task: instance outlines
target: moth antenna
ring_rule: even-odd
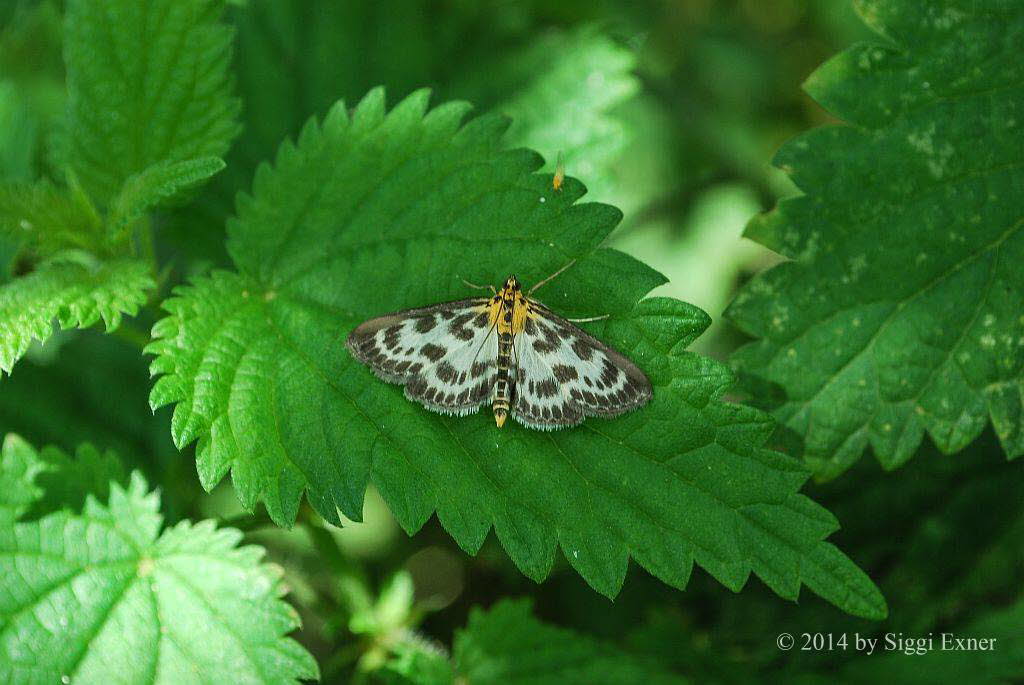
[[[482,290],[488,289],[493,293],[491,294],[496,294],[497,292],[494,286],[489,284],[487,285],[480,285],[472,283],[460,277],[459,277],[463,284],[473,289]]]
[[[554,273],[533,285],[527,293],[527,297],[544,285],[549,282],[575,264],[577,260],[574,258],[569,262]]]
[[[607,319],[610,317],[610,313],[598,316],[585,318],[566,318],[567,321],[576,323],[597,321]]]
[[[470,370],[476,363],[480,353],[494,331],[497,327],[498,319],[496,318],[484,339],[478,347],[470,364]]]

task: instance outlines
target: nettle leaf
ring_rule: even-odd
[[[631,98],[638,91],[638,80],[632,73],[636,60],[632,51],[616,43],[593,28],[583,28],[570,33],[548,33],[525,47],[474,73],[480,84],[468,83],[462,88],[474,94],[473,100],[498,101],[497,109],[513,119],[507,135],[508,143],[538,150],[547,160],[545,169],[553,172],[559,153],[569,175],[587,179],[590,195],[604,199],[615,190],[614,164],[630,143],[631,132],[620,118],[610,112]],[[506,98],[498,94],[514,94]]]
[[[151,166],[128,178],[113,202],[108,222],[109,230],[115,233],[126,228],[131,222],[158,205],[179,198],[190,190],[197,187],[225,167],[224,161],[217,157],[208,156],[175,162],[162,162]]]
[[[68,91],[67,160],[93,198],[103,206],[118,192],[125,180],[155,164],[213,155],[222,157],[239,128],[237,121],[239,104],[230,91],[231,30],[220,20],[224,10],[224,0],[68,0],[64,36]]]
[[[25,513],[42,495],[42,489],[34,483],[37,475],[45,469],[45,464],[41,461],[33,448],[24,440],[15,434],[7,434],[0,446],[0,527],[12,523]]]
[[[26,513],[26,518],[36,518],[60,509],[67,509],[77,512],[81,511],[90,494],[103,501],[108,498],[111,483],[128,485],[128,475],[120,458],[111,450],[101,451],[89,443],[78,444],[73,458],[60,449],[51,446],[43,447],[38,454],[38,459],[43,468],[35,478],[35,484],[43,491]]]
[[[75,185],[67,189],[58,187],[45,181],[34,183],[10,183],[0,184],[0,237],[8,237],[26,252],[34,256],[53,253],[63,249],[85,249],[102,250],[105,237],[103,221],[79,186]]]
[[[351,113],[339,102],[322,123],[306,126],[297,145],[283,144],[274,167],[263,165],[256,175],[253,194],[239,198],[238,218],[229,223],[229,249],[238,270],[196,279],[164,304],[171,315],[154,326],[152,406],[175,403],[171,434],[180,448],[196,439],[199,477],[208,490],[230,472],[244,506],[262,501],[276,523],[293,523],[303,490],[319,514],[339,526],[339,511],[358,521],[367,482],[375,483],[405,531],[416,532],[433,513],[463,549],[475,554],[492,527],[518,568],[538,582],[550,572],[557,546],[592,587],[611,597],[621,588],[630,558],[675,588],[685,586],[695,560],[733,591],[742,588],[752,570],[783,597],[796,598],[801,582],[852,613],[878,617],[885,614],[885,603],[866,575],[823,539],[838,527],[833,516],[797,492],[808,476],[795,460],[762,447],[774,423],[758,410],[717,401],[732,379],[725,366],[683,350],[708,324],[708,316],[688,304],[664,298],[637,301],[664,279],[641,262],[599,245],[621,217],[612,206],[576,203],[584,188],[571,179],[556,193],[535,152],[502,149],[503,119],[488,115],[462,124],[468,105],[450,102],[427,112],[427,92],[417,92],[386,113],[383,92],[375,89]],[[528,284],[552,273],[572,259],[579,262],[543,290],[545,302],[565,315],[611,315],[589,328],[642,366],[656,387],[652,405],[616,421],[591,420],[578,429],[546,434],[519,427],[499,431],[486,413],[461,418],[438,416],[405,399],[401,388],[383,383],[350,357],[342,341],[360,321],[389,311],[466,296],[460,279],[495,283],[514,271]]]
[[[827,478],[843,472],[869,444],[884,467],[893,469],[912,456],[926,430],[943,452],[953,453],[977,437],[990,417],[1008,457],[1024,454],[1024,268],[1024,221],[1020,201],[1024,178],[1024,71],[1018,48],[1024,36],[1024,7],[1008,2],[934,2],[925,7],[892,0],[868,0],[858,4],[861,16],[895,45],[860,44],[833,58],[810,77],[805,87],[821,104],[853,125],[821,128],[802,135],[784,146],[775,160],[805,192],[751,222],[746,235],[793,259],[757,277],[740,292],[727,315],[758,340],[738,352],[734,362],[742,370],[785,391],[775,416],[803,438],[805,456],[818,475]]]
[[[44,265],[27,275],[0,286],[0,370],[10,373],[16,361],[25,353],[33,339],[44,341],[52,334],[54,318],[63,328],[85,328],[102,319],[108,332],[118,328],[123,314],[134,315],[146,299],[146,292],[156,286],[146,264],[142,260],[127,258],[98,263],[86,253],[66,256],[79,258],[81,263],[66,261]]]
[[[177,683],[202,678],[222,682],[287,682],[319,676],[314,660],[300,645],[284,635],[298,627],[300,621],[294,610],[279,598],[283,593],[279,568],[260,562],[264,550],[253,546],[238,547],[242,534],[234,529],[216,529],[212,521],[183,522],[162,531],[158,496],[136,471],[127,488],[112,483],[107,506],[88,496],[81,516],[65,510],[28,523],[0,519],[0,678],[5,682],[134,682]],[[10,469],[10,437],[5,444],[1,474]],[[25,450],[24,444],[16,444],[14,451]]]
[[[466,627],[456,633],[453,658],[455,670],[460,680],[478,685],[490,683],[509,685],[520,683],[583,684],[598,683],[675,684],[689,681],[591,638],[540,622],[531,615],[531,603],[527,600],[502,600],[486,611],[476,608],[472,610]]]

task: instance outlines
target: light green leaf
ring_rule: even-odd
[[[547,162],[545,170],[553,173],[559,153],[568,175],[586,179],[590,198],[606,201],[618,191],[614,165],[629,144],[632,136],[622,119],[611,114],[611,110],[629,100],[638,90],[638,80],[631,74],[636,62],[634,54],[591,27],[567,33],[548,33],[517,52],[506,54],[495,64],[479,70],[479,78],[487,84],[482,94],[491,91],[505,99],[496,108],[512,118],[507,141],[512,145],[538,150]],[[466,85],[472,91],[482,89]]]
[[[800,136],[780,150],[775,163],[790,174],[806,195],[780,202],[775,210],[752,221],[746,235],[793,259],[757,277],[740,292],[727,315],[758,340],[738,352],[734,363],[757,380],[780,387],[786,397],[773,412],[803,440],[806,459],[820,478],[843,473],[869,445],[885,468],[895,468],[911,457],[926,431],[944,453],[954,453],[976,438],[990,418],[1009,458],[1024,455],[1024,211],[1020,200],[1024,179],[1024,68],[1017,41],[1024,31],[1024,5],[993,0],[966,4],[949,0],[920,5],[892,0],[866,0],[857,4],[862,17],[894,43],[858,44],[832,59],[810,77],[805,88],[824,106],[853,125],[821,128]]]
[[[666,672],[633,656],[620,652],[614,647],[564,629],[544,624],[532,617],[529,600],[502,600],[485,612],[477,607],[472,610],[466,627],[458,632],[455,639],[453,660],[458,678],[474,685],[501,684],[559,685],[604,683],[648,685],[686,683],[687,679]]]
[[[206,156],[223,156],[239,127],[236,119],[240,103],[232,96],[229,69],[231,54],[231,30],[220,20],[224,10],[224,0],[69,0],[64,28],[68,91],[67,160],[91,196],[103,206],[112,199],[127,179],[156,164]]]
[[[21,683],[118,682],[182,683],[201,679],[214,682],[290,682],[319,675],[314,660],[300,645],[284,635],[299,626],[298,615],[281,599],[280,569],[260,562],[264,550],[253,546],[237,547],[242,533],[232,529],[216,529],[210,520],[194,524],[186,521],[160,532],[159,498],[135,472],[127,489],[111,484],[109,505],[102,505],[90,495],[80,516],[65,510],[28,523],[0,522],[0,681]]]
[[[34,483],[38,474],[45,469],[45,465],[28,443],[15,434],[8,434],[4,438],[0,451],[0,527],[7,525],[18,519],[35,502],[42,496],[42,489]]]
[[[108,332],[117,329],[123,314],[134,315],[146,299],[145,292],[155,286],[144,261],[133,259],[122,259],[98,264],[87,255],[81,254],[82,263],[54,263],[42,266],[31,273],[0,286],[0,370],[10,373],[16,361],[25,353],[33,339],[44,341],[51,335],[55,318],[63,328],[85,328],[102,319]]]
[[[501,149],[504,121],[491,115],[461,124],[467,106],[450,102],[427,113],[427,93],[417,92],[386,113],[382,91],[376,89],[350,113],[340,102],[321,125],[307,125],[297,145],[284,144],[273,168],[264,165],[256,175],[253,195],[239,197],[239,216],[229,224],[229,249],[239,271],[214,273],[180,289],[164,306],[172,314],[154,326],[152,406],[176,403],[171,432],[179,448],[197,439],[198,471],[204,487],[213,488],[228,471],[245,507],[262,501],[275,522],[293,523],[304,490],[320,515],[339,525],[339,511],[357,521],[368,482],[374,483],[405,530],[413,534],[434,514],[465,551],[475,554],[492,527],[514,562],[535,581],[549,574],[557,547],[591,586],[610,597],[619,592],[631,557],[664,582],[683,588],[696,561],[728,587],[739,591],[752,571],[783,597],[796,598],[808,562],[827,554],[824,540],[838,525],[832,516],[797,492],[808,476],[795,460],[763,448],[773,422],[756,410],[717,401],[732,379],[725,366],[684,350],[708,325],[707,315],[686,303],[660,298],[637,302],[663,279],[647,266],[600,245],[621,215],[609,205],[577,204],[583,186],[570,178],[560,192],[551,191],[550,177],[533,174],[541,162],[532,151]],[[401,388],[382,383],[349,356],[342,341],[355,324],[384,312],[466,296],[459,278],[493,283],[516,271],[527,284],[552,273],[573,258],[578,264],[545,287],[543,300],[567,315],[610,314],[610,319],[588,327],[640,364],[655,385],[652,405],[615,421],[592,420],[574,430],[544,433],[515,426],[499,431],[486,413],[461,418],[438,416],[405,399]],[[885,614],[884,602],[870,581],[846,558],[826,571],[811,569],[816,579],[830,572],[831,597],[845,593],[851,580],[871,607],[844,602],[842,608],[875,617]]]
[[[172,200],[193,189],[224,168],[225,162],[218,157],[207,156],[175,162],[160,162],[128,178],[113,202],[108,221],[108,230],[115,234],[125,229],[131,222],[159,204]]]

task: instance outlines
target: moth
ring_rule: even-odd
[[[450,415],[469,415],[485,404],[491,405],[497,427],[501,429],[509,415],[527,428],[553,430],[580,424],[588,416],[611,418],[640,407],[652,398],[652,386],[642,371],[624,356],[573,324],[594,319],[562,319],[531,294],[570,266],[572,262],[524,292],[515,275],[509,276],[501,289],[467,283],[472,288],[490,288],[493,296],[471,298],[391,313],[362,323],[350,333],[345,343],[352,355],[385,381],[405,385],[405,396],[433,411]]]

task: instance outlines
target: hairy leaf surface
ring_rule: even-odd
[[[253,546],[237,547],[242,533],[232,529],[216,529],[212,521],[182,522],[163,531],[158,498],[136,472],[127,488],[111,484],[109,504],[103,505],[90,495],[80,516],[64,510],[31,522],[18,523],[0,517],[0,678],[5,682],[34,683],[120,681],[158,683],[192,682],[199,673],[206,680],[225,682],[289,682],[318,676],[317,666],[305,649],[284,635],[298,627],[298,616],[281,598],[280,569],[260,562],[264,550]],[[9,437],[5,443],[0,479],[5,477],[18,453],[32,450]],[[22,478],[23,485],[31,485],[31,478]]]
[[[116,330],[123,314],[134,315],[145,301],[147,291],[155,286],[145,262],[134,259],[121,259],[99,264],[86,255],[82,255],[83,263],[55,263],[41,267],[27,275],[0,286],[0,370],[10,373],[16,361],[25,353],[33,339],[44,341],[52,334],[54,319],[64,328],[85,328],[102,319],[107,331]]]
[[[746,235],[793,259],[755,278],[737,297],[728,316],[758,340],[735,354],[735,365],[758,379],[781,387],[785,397],[774,414],[803,439],[805,456],[819,477],[832,477],[844,471],[870,445],[885,468],[893,468],[909,459],[926,432],[945,453],[957,451],[976,438],[990,418],[1009,458],[1024,454],[1024,216],[1020,200],[1024,179],[1024,66],[1018,48],[1024,38],[1024,7],[996,0],[966,4],[949,0],[920,5],[892,0],[863,0],[858,9],[868,23],[893,43],[858,44],[826,63],[810,77],[805,87],[821,104],[853,125],[821,128],[798,137],[780,151],[775,162],[806,192],[751,222]]]
[[[609,205],[576,204],[583,187],[570,179],[559,193],[551,190],[550,176],[533,175],[541,160],[531,151],[501,149],[504,120],[489,115],[462,124],[467,105],[451,102],[427,112],[427,93],[417,92],[386,113],[382,90],[370,93],[351,113],[340,103],[322,124],[306,126],[297,145],[284,144],[273,167],[260,167],[251,196],[241,196],[228,247],[238,269],[197,279],[164,305],[171,314],[155,326],[153,406],[176,403],[171,430],[179,447],[197,440],[198,472],[209,489],[228,473],[247,508],[261,501],[280,525],[293,522],[304,490],[318,512],[337,525],[340,513],[358,520],[366,484],[373,481],[406,531],[417,531],[433,513],[464,550],[475,554],[492,528],[520,570],[538,581],[550,572],[557,547],[589,584],[609,597],[619,592],[630,557],[666,583],[683,588],[696,561],[727,586],[738,591],[753,571],[779,594],[795,599],[802,581],[851,613],[884,615],[884,601],[866,576],[823,539],[838,526],[832,516],[797,492],[808,474],[793,460],[763,447],[773,422],[759,411],[716,400],[732,380],[726,367],[683,349],[709,324],[706,314],[680,301],[640,298],[663,280],[655,271],[620,253],[599,246],[621,215]],[[589,328],[642,366],[656,389],[651,406],[615,421],[590,420],[579,429],[546,434],[519,428],[498,431],[487,413],[461,418],[436,415],[405,399],[401,388],[383,383],[349,356],[342,341],[355,325],[376,314],[465,296],[460,278],[495,283],[514,271],[529,285],[572,260],[579,263],[539,293],[547,304],[564,315],[608,314],[612,317]]]
[[[178,161],[210,155],[222,157],[239,128],[236,119],[239,103],[231,94],[230,76],[231,30],[220,20],[224,10],[224,0],[72,0],[67,3],[64,40],[68,90],[68,114],[65,155],[91,197],[105,206],[128,178],[157,163]]]

